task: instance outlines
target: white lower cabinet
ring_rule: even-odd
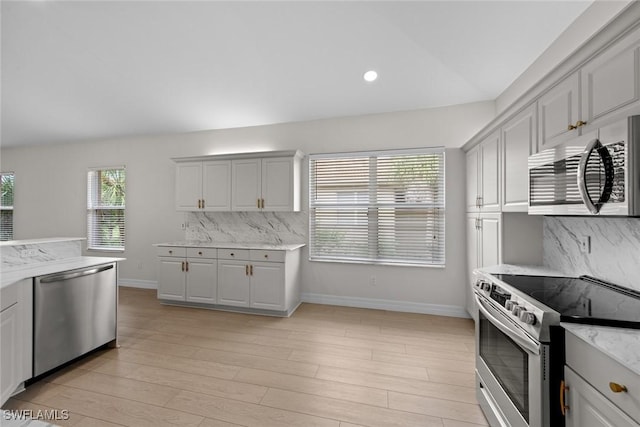
[[[33,317],[32,302],[32,279],[26,279],[5,287],[0,292],[0,406],[6,402],[12,394],[23,390],[22,383],[32,377],[32,321]]]
[[[633,420],[596,389],[583,379],[569,367],[565,366],[564,374],[566,387],[564,393],[566,427],[639,427],[640,425]]]
[[[195,302],[215,304],[217,289],[217,253],[215,249],[202,250],[202,249],[178,247],[158,247],[158,254],[160,254],[158,272],[158,298],[162,300]]]
[[[236,307],[251,312],[261,313],[267,311],[279,315],[290,315],[300,303],[300,250],[221,249],[206,249],[174,247],[158,247],[159,261],[158,298],[166,302],[176,303],[181,301],[202,303],[211,308]],[[208,259],[194,259],[197,253]],[[218,251],[214,260],[211,251]]]

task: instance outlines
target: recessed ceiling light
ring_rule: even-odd
[[[377,72],[373,70],[372,70],[365,72],[363,76],[364,80],[368,82],[372,82],[376,80],[378,76]]]

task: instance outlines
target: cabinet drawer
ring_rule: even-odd
[[[249,250],[245,249],[218,249],[218,259],[226,259],[230,260],[234,259],[245,260],[249,260]]]
[[[170,257],[186,257],[187,252],[187,248],[183,247],[157,247],[157,255],[159,256]]]
[[[281,262],[284,262],[285,258],[285,252],[277,250],[255,250],[251,249],[250,252],[250,257],[251,261]]]
[[[199,258],[216,259],[218,254],[218,250],[214,248],[187,248],[187,257],[192,258]]]
[[[566,336],[566,363],[598,391],[635,420],[640,420],[640,376],[631,371],[599,350],[567,331]],[[627,387],[627,392],[613,392],[609,384],[614,383]]]

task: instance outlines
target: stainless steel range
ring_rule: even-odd
[[[476,325],[476,356],[477,398],[491,426],[534,427],[559,426],[564,425],[564,419],[555,398],[559,389],[564,361],[564,340],[560,322],[574,322],[624,327],[640,328],[640,293],[623,288],[585,276],[579,278],[496,274],[490,274],[475,271],[474,293],[478,309],[478,321]]]

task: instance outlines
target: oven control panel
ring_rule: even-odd
[[[475,292],[486,299],[490,299],[494,306],[499,306],[500,310],[507,317],[537,339],[544,339],[548,332],[543,332],[542,327],[545,322],[545,311],[535,306],[531,302],[510,290],[500,282],[491,278],[481,275],[477,275],[476,280],[473,287]]]

